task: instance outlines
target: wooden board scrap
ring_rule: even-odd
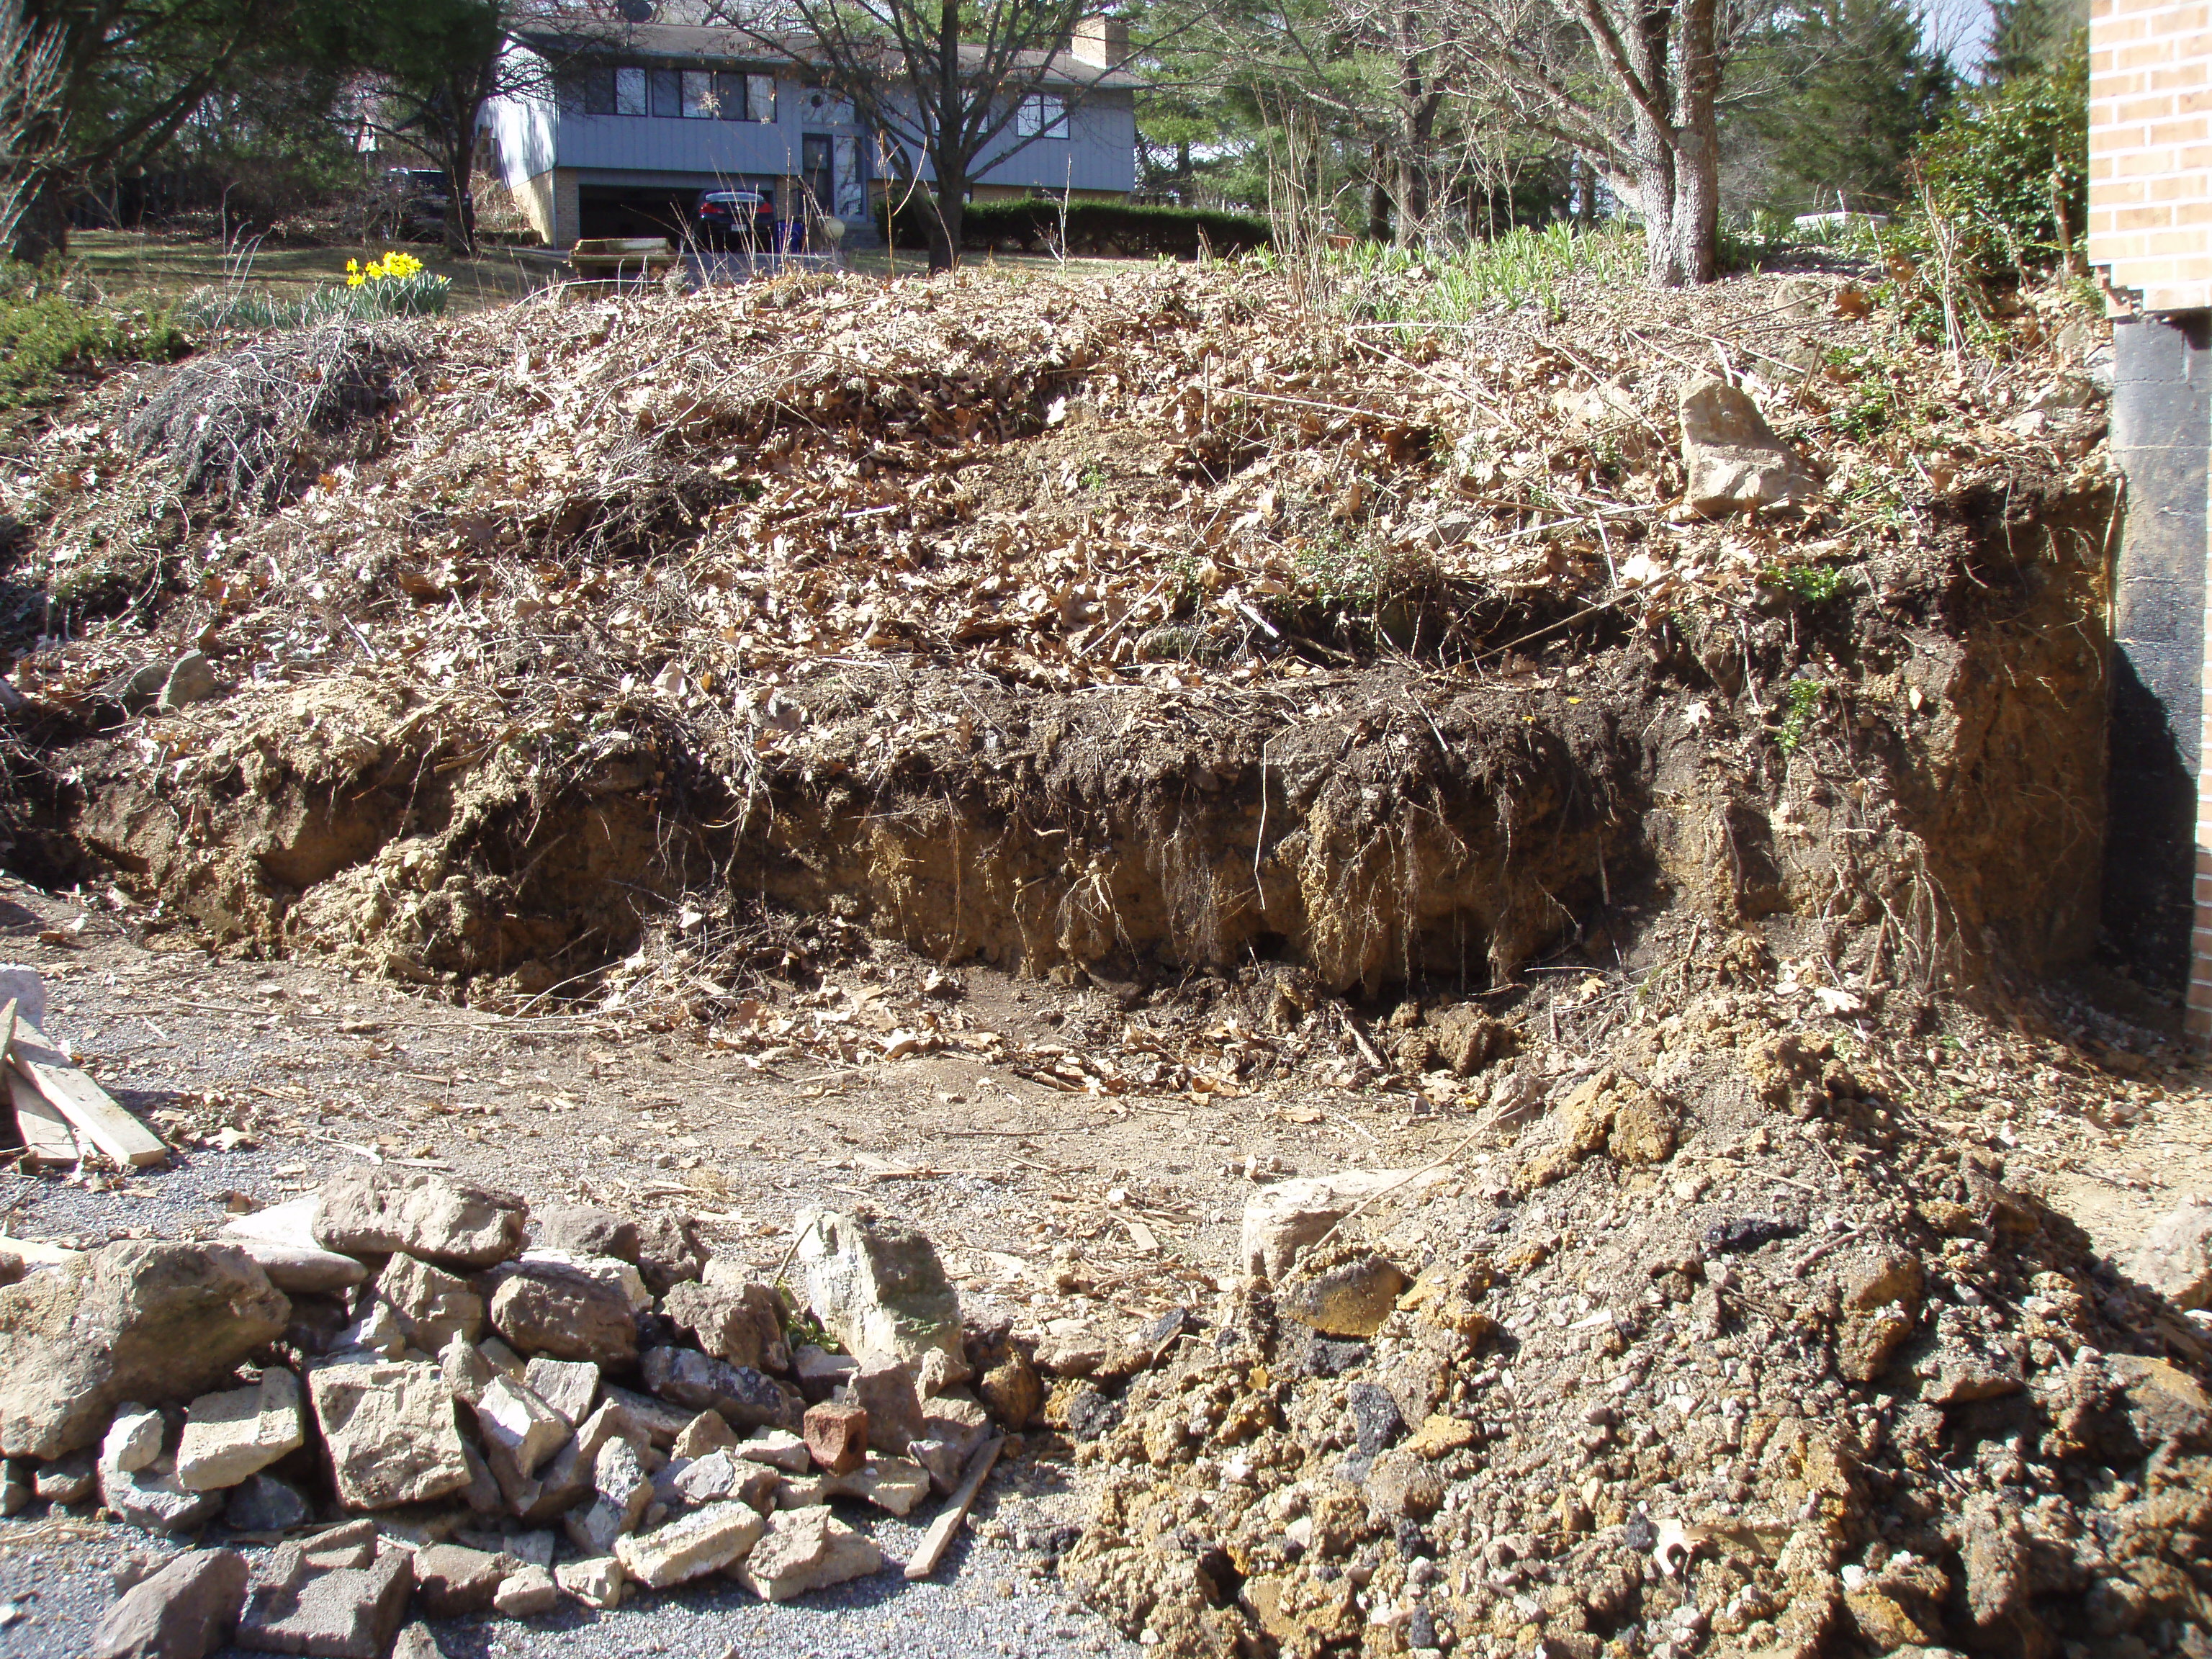
[[[1005,1442],[1003,1437],[994,1437],[975,1453],[960,1487],[949,1498],[945,1508],[933,1522],[915,1553],[902,1570],[908,1581],[920,1580],[933,1572],[997,1459]]]
[[[27,1079],[87,1140],[123,1168],[142,1168],[167,1162],[169,1149],[145,1124],[112,1099],[34,1026],[19,1018],[8,1055],[15,1072]]]
[[[9,1067],[7,1073],[8,1088],[26,1156],[35,1168],[78,1163],[81,1152],[68,1121],[22,1076]]]

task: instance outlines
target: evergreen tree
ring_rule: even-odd
[[[1992,30],[1984,73],[1988,81],[1998,83],[2021,76],[2044,72],[2059,67],[2076,34],[2088,27],[2088,0],[1990,0]]]

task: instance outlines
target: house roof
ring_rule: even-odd
[[[815,55],[814,36],[784,35],[774,48],[756,35],[726,27],[596,21],[580,27],[525,29],[517,33],[525,44],[567,54],[666,60],[676,63],[761,65],[780,63],[805,64]],[[1049,54],[1034,52],[1017,54],[1016,68],[1042,82],[1112,89],[1136,88],[1143,82],[1123,69],[1104,69],[1064,51]],[[963,64],[980,64],[983,50],[979,44],[962,43]]]

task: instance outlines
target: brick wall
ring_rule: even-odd
[[[2160,312],[2212,307],[2212,0],[2092,0],[2090,42],[2088,259],[2106,270],[2112,287],[2137,295],[2143,308]]]

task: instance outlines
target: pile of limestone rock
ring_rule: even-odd
[[[541,1614],[568,1596],[594,1608],[720,1571],[775,1601],[878,1571],[883,1554],[830,1507],[845,1498],[904,1516],[956,1486],[1000,1425],[1018,1429],[1042,1403],[1038,1375],[1001,1332],[969,1333],[932,1245],[919,1233],[866,1216],[813,1212],[801,1216],[795,1261],[807,1312],[830,1340],[793,1345],[798,1308],[702,1247],[689,1224],[571,1206],[530,1218],[521,1200],[422,1171],[382,1167],[343,1174],[313,1195],[235,1219],[216,1243],[123,1242],[28,1273],[8,1261],[0,1306],[0,1510],[92,1504],[148,1532],[278,1544],[253,1562],[228,1547],[125,1565],[96,1650],[101,1656],[199,1656],[230,1640],[246,1650],[362,1656],[436,1650],[408,1615]]]

